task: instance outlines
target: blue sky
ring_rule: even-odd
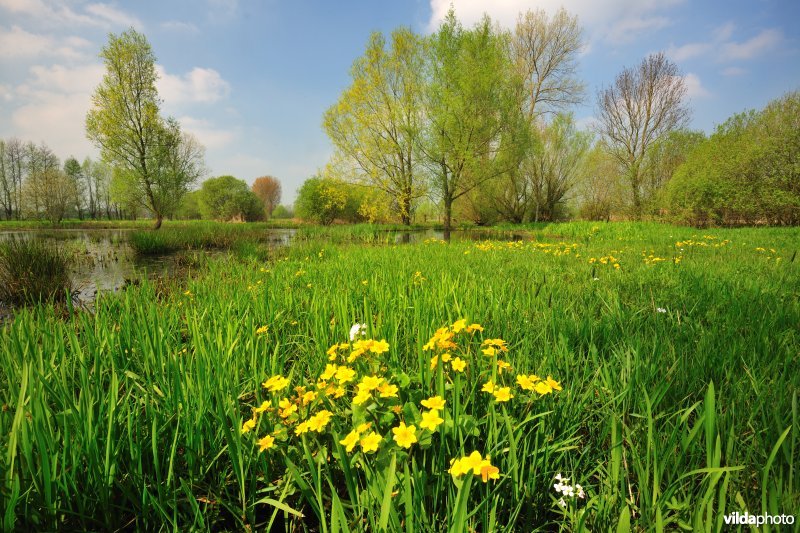
[[[423,34],[434,30],[452,2],[461,21],[471,26],[485,11],[500,24],[511,28],[519,12],[537,7],[551,12],[561,6],[579,16],[587,43],[579,61],[579,71],[588,88],[586,102],[573,110],[580,124],[590,124],[594,111],[594,94],[624,67],[634,65],[650,52],[663,50],[678,64],[686,78],[693,115],[691,126],[708,132],[735,112],[764,106],[769,100],[800,87],[800,2],[793,0],[692,1],[688,0],[446,0],[366,1],[186,0],[110,2],[71,0],[0,0],[0,138],[16,137],[48,144],[60,158],[97,156],[97,150],[86,140],[83,125],[91,94],[104,72],[97,55],[109,32],[118,33],[132,26],[146,34],[157,56],[164,112],[176,118],[206,146],[206,160],[212,175],[231,174],[249,182],[263,174],[275,175],[284,183],[284,201],[292,202],[298,185],[326,163],[332,149],[321,127],[322,115],[348,83],[348,70],[354,59],[362,53],[370,32],[407,26]]]

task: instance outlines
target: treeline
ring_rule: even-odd
[[[353,64],[350,84],[324,116],[323,125],[335,148],[331,161],[298,191],[297,215],[317,222],[381,220],[406,223],[438,217],[448,229],[453,219],[478,223],[549,221],[575,217],[598,219],[649,217],[699,224],[797,223],[797,93],[792,93],[761,112],[734,117],[710,138],[686,128],[691,113],[686,103],[686,84],[677,66],[659,52],[620,72],[610,85],[597,91],[594,124],[582,130],[569,110],[585,98],[585,85],[576,75],[577,60],[584,44],[577,18],[562,10],[550,17],[543,10],[521,13],[513,31],[503,31],[487,17],[470,29],[462,27],[452,9],[436,33],[424,37],[402,27],[388,37],[374,32],[364,52]]]
[[[199,189],[189,192],[183,197],[175,215],[177,219],[204,219],[226,221],[253,222],[273,218],[289,218],[293,215],[286,207],[280,205],[282,186],[278,179],[269,175],[256,178],[250,187],[245,181],[229,175],[225,175],[204,180]]]
[[[57,223],[66,218],[93,219],[135,218],[136,213],[127,211],[118,203],[113,200],[113,169],[104,163],[85,158],[81,164],[75,157],[70,157],[62,163],[50,148],[43,143],[38,145],[15,138],[0,139],[0,218],[8,220],[33,219],[44,219]]]

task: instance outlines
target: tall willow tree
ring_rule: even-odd
[[[151,212],[155,218],[155,229],[160,227],[164,217],[170,215],[189,188],[204,172],[202,147],[195,141],[181,134],[179,126],[174,120],[164,120],[160,115],[160,101],[156,87],[155,56],[145,36],[132,29],[118,36],[111,34],[108,43],[101,53],[107,72],[91,98],[94,106],[86,116],[87,137],[101,149],[103,159],[120,168],[121,172],[131,182],[127,187],[138,204]]]
[[[453,202],[479,185],[508,171],[512,158],[507,155],[517,150],[520,138],[512,133],[520,125],[519,112],[515,99],[521,79],[513,67],[507,53],[508,35],[496,31],[487,17],[471,30],[464,29],[451,9],[438,31],[430,37],[427,67],[427,83],[424,101],[426,122],[420,145],[431,174],[431,186],[434,194],[440,198],[444,209],[444,229],[447,237],[451,227]]]
[[[421,38],[407,29],[402,28],[392,32],[390,44],[381,33],[372,33],[364,54],[355,61],[351,70],[352,83],[324,116],[324,128],[341,155],[350,160],[358,171],[360,181],[384,191],[391,197],[404,224],[410,224],[414,200],[424,195],[424,182],[420,178],[420,169],[415,149],[420,127],[420,102],[424,84],[423,73],[424,56]]]

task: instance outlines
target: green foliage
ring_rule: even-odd
[[[131,29],[119,35],[110,34],[108,43],[101,53],[106,69],[106,74],[92,97],[93,107],[87,114],[86,121],[87,136],[100,148],[104,160],[120,168],[118,176],[128,182],[125,186],[118,185],[117,190],[124,190],[125,202],[134,202],[152,212],[156,219],[156,230],[164,217],[173,214],[181,198],[205,171],[203,163],[203,149],[192,137],[182,133],[175,119],[163,119],[160,115],[160,102],[156,86],[155,56],[145,36]]]
[[[356,222],[365,218],[359,212],[365,188],[332,178],[322,177],[315,177],[306,180],[298,191],[298,195],[295,204],[295,213],[302,219],[328,225],[337,219],[349,222]]]
[[[59,248],[53,245],[34,238],[12,238],[0,243],[0,301],[10,304],[36,303],[41,301],[64,300],[72,288],[69,270],[70,262],[69,255]]]
[[[792,92],[771,103],[759,112],[752,111],[736,115],[721,125],[713,135],[694,150],[676,172],[669,186],[667,204],[675,218],[695,225],[786,224],[800,224],[800,92]]]
[[[3,530],[271,530],[365,530],[443,531],[450,527],[478,531],[639,530],[717,531],[726,512],[784,514],[798,508],[799,376],[796,371],[800,304],[795,297],[800,262],[790,260],[800,236],[797,228],[712,230],[703,236],[692,229],[654,224],[536,224],[529,242],[431,243],[402,246],[339,246],[311,241],[285,250],[271,263],[213,256],[190,280],[143,282],[97,301],[94,311],[58,318],[45,306],[21,311],[2,328],[0,347],[0,510]],[[286,453],[283,441],[264,453],[239,428],[268,397],[260,383],[277,372],[291,377],[293,384],[317,378],[328,362],[327,347],[346,338],[353,322],[367,323],[370,337],[385,338],[391,347],[382,357],[388,368],[403,368],[397,379],[410,393],[430,372],[430,354],[421,348],[439,326],[463,317],[482,324],[487,333],[507,340],[514,373],[553,374],[565,390],[536,403],[528,418],[507,418],[499,408],[494,416],[440,426],[442,432],[463,431],[465,453],[478,448],[500,467],[500,478],[484,485],[478,476],[460,485],[446,472],[456,449],[437,433],[411,450],[414,458],[388,453],[366,469],[348,461],[331,433],[305,435],[310,449],[328,453]],[[560,509],[552,483],[557,472],[584,486],[588,496]],[[451,422],[456,397],[484,404],[486,392],[443,385]],[[622,269],[588,261],[615,252]],[[400,398],[410,411],[422,399],[411,394]],[[647,264],[641,251],[670,260]],[[238,230],[246,224],[213,225]],[[503,447],[490,445],[511,436]]]
[[[293,218],[294,214],[291,206],[280,204],[275,209],[272,214],[272,218],[281,219],[289,219]]]
[[[264,206],[260,199],[250,190],[247,183],[232,176],[222,176],[208,179],[203,182],[199,191],[199,207],[204,219],[251,221],[260,220],[264,215]]]
[[[198,190],[192,191],[184,195],[175,213],[175,218],[183,220],[196,220],[202,218],[201,203],[201,191]]]

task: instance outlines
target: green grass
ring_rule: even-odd
[[[61,247],[36,239],[12,239],[0,243],[0,302],[15,305],[54,300],[62,301],[66,299],[72,287],[69,271],[70,255]]]
[[[800,383],[800,274],[797,229],[694,230],[655,224],[577,224],[531,227],[533,241],[517,243],[435,243],[395,246],[336,245],[312,239],[272,254],[269,263],[244,244],[238,256],[211,258],[198,276],[172,285],[144,283],[99,299],[93,312],[60,319],[45,305],[22,311],[3,327],[0,348],[0,506],[4,529],[262,530],[270,523],[313,531],[388,530],[608,531],[630,522],[632,530],[719,530],[725,512],[791,513],[800,508],[798,390]],[[370,336],[388,341],[390,350],[359,369],[383,373],[401,385],[402,419],[414,423],[420,399],[439,392],[448,400],[447,423],[405,452],[391,442],[390,422],[377,419],[387,436],[378,454],[346,453],[338,443],[364,413],[340,403],[326,432],[277,442],[275,448],[260,454],[255,441],[267,432],[268,418],[261,419],[253,434],[240,434],[242,424],[269,395],[259,384],[278,372],[291,378],[291,387],[314,382],[325,367],[329,345],[346,340],[352,323],[367,322]],[[497,405],[479,386],[495,370],[468,340],[458,341],[463,353],[472,353],[471,370],[458,384],[429,366],[431,353],[421,349],[437,329],[463,317],[483,325],[485,336],[506,339],[514,372],[554,376],[564,390],[529,403],[519,387],[512,402]],[[446,472],[450,460],[475,450],[488,454],[502,475],[488,484],[470,476],[454,479]],[[588,496],[560,509],[552,483],[557,472],[584,486]]]

